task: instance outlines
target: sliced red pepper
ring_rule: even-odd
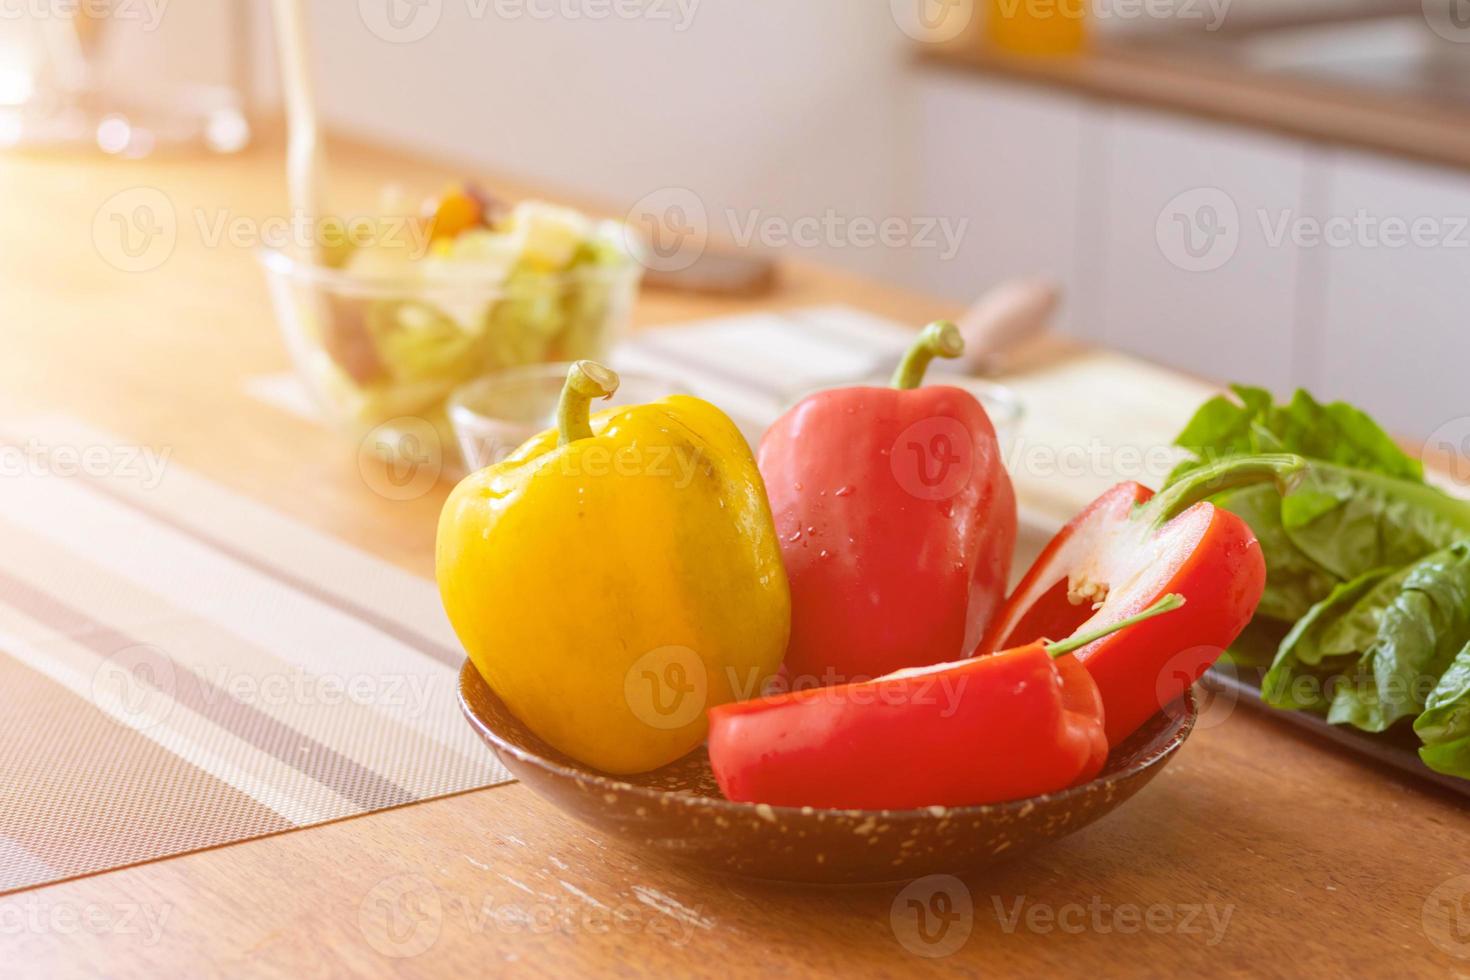
[[[957,659],[973,649],[1004,599],[1016,533],[1016,502],[992,425],[978,399],[962,389],[944,386],[917,388],[934,356],[956,357],[964,348],[956,326],[940,322],[927,327],[896,372],[892,388],[858,387],[821,392],[805,399],[774,424],[760,443],[759,465],[767,487],[792,589],[793,621],[785,668],[790,677],[835,682],[872,678],[903,668]]]
[[[1195,682],[1238,636],[1254,614],[1265,585],[1266,569],[1260,546],[1247,523],[1204,499],[1232,487],[1271,481],[1286,487],[1299,478],[1306,464],[1299,456],[1273,455],[1225,460],[1199,469],[1159,495],[1136,483],[1120,483],[1096,500],[1057,534],[1033,565],[991,625],[979,652],[1015,646],[1042,637],[1100,628],[1122,620],[1173,592],[1186,597],[1189,606],[1178,615],[1102,639],[1080,649],[1075,657],[1095,679],[1104,701],[1109,743],[1115,746]]]
[[[776,805],[868,809],[902,809],[933,805],[956,806],[1001,802],[1056,791],[1095,777],[1108,757],[1101,697],[1090,674],[1069,653],[1103,634],[1093,633],[1056,643],[1037,642],[992,656],[900,671],[872,681],[781,694],[710,709],[709,759],[721,791],[732,800]],[[1109,633],[1130,627],[1185,604],[1172,595],[1130,620],[1111,625]]]

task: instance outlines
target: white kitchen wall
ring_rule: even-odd
[[[1095,165],[1102,177],[1103,209],[1097,225],[1098,242],[1090,261],[1096,272],[1091,311],[1099,341],[1165,364],[1226,380],[1246,380],[1282,391],[1297,382],[1295,344],[1299,307],[1301,251],[1288,239],[1278,243],[1263,229],[1300,211],[1309,155],[1306,144],[1253,131],[1120,106],[1096,110],[1106,116],[1104,147]]]
[[[382,11],[391,3],[412,15],[411,0],[314,3],[311,11],[323,116],[335,128],[408,145],[622,210],[666,186],[692,189],[705,201],[713,234],[726,236],[756,218],[888,217],[895,213],[899,120],[913,42],[899,27],[887,4],[844,0],[644,0],[645,17],[629,20],[534,15],[528,11],[583,10],[592,6],[563,0],[421,0],[422,10],[438,19],[421,39],[397,42],[384,38]],[[902,256],[851,244],[841,235],[801,254],[876,276],[901,279]],[[268,93],[273,70],[261,63]],[[261,37],[270,38],[262,12]]]
[[[1046,276],[1062,286],[1068,299],[1061,309],[1058,325],[1072,334],[1087,335],[1087,312],[1076,305],[1081,291],[1081,262],[1095,262],[1095,256],[1084,254],[1081,233],[1085,195],[1096,190],[1085,178],[1084,143],[1089,129],[1084,101],[1026,85],[981,84],[964,72],[925,70],[915,86],[910,170],[904,174],[914,213],[948,217],[969,222],[961,249],[952,258],[933,251],[915,251],[910,257],[910,283],[918,288],[962,302],[1008,278]]]
[[[1328,232],[1317,249],[1323,257],[1323,311],[1313,384],[1329,396],[1349,399],[1376,414],[1392,430],[1420,437],[1444,430],[1454,441],[1453,452],[1464,453],[1470,426],[1470,395],[1464,378],[1470,361],[1470,180],[1461,172],[1386,160],[1367,154],[1339,151],[1326,160],[1324,201],[1320,216]]]

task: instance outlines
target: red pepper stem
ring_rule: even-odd
[[[618,389],[621,380],[614,371],[596,362],[584,360],[572,364],[560,398],[557,411],[558,445],[563,446],[575,441],[593,437],[590,422],[590,403],[595,398],[610,398]]]
[[[1156,524],[1162,525],[1198,503],[1227,490],[1273,481],[1284,496],[1301,482],[1308,464],[1302,457],[1288,454],[1267,454],[1262,455],[1229,457],[1204,465],[1187,473],[1178,481],[1159,493],[1144,505],[1144,509],[1154,516]]]
[[[1046,651],[1054,659],[1071,653],[1094,642],[1130,627],[1181,608],[1186,601],[1182,595],[1170,594],[1161,599],[1147,609],[1133,616],[1086,634],[1076,635],[1063,641],[1044,644]]]
[[[926,327],[904,356],[893,376],[890,386],[905,391],[917,388],[922,384],[929,365],[936,356],[952,359],[961,356],[964,350],[964,341],[958,327],[950,321],[936,321]]]

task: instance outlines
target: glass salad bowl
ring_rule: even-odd
[[[445,411],[446,399],[457,388],[484,375],[526,365],[603,357],[626,327],[643,268],[627,251],[624,228],[614,222],[594,222],[571,210],[527,202],[490,219],[479,212],[446,216],[444,203],[457,194],[468,210],[481,206],[476,196],[453,190],[441,200],[415,243],[413,234],[386,235],[379,241],[336,249],[318,249],[319,262],[270,247],[260,253],[276,316],[294,363],[324,414],[359,438],[372,431],[390,456],[395,421],[419,432],[426,420],[440,433],[443,447],[455,446]]]

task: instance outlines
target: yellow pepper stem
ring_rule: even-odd
[[[936,356],[952,359],[961,356],[964,351],[964,342],[962,334],[954,323],[947,321],[937,321],[927,326],[906,353],[893,376],[891,384],[893,388],[904,390],[917,388],[922,384],[929,365]]]
[[[596,398],[611,398],[619,387],[620,379],[614,371],[596,362],[584,360],[573,363],[561,394],[557,412],[558,444],[562,446],[581,439],[591,438],[593,434],[590,424],[590,402]]]

